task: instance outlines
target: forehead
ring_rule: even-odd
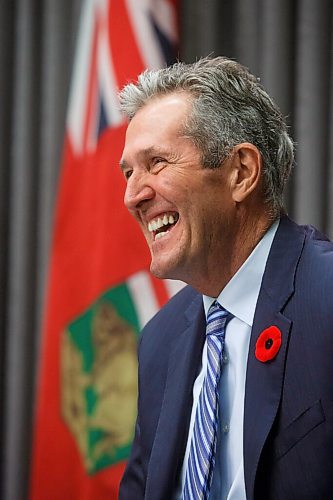
[[[136,112],[132,120],[137,117],[139,117],[143,114],[147,114],[152,115],[162,113],[173,113],[177,110],[181,113],[182,111],[187,112],[189,111],[193,98],[188,92],[184,91],[176,91],[168,93],[156,95],[147,100],[145,104]]]
[[[126,144],[130,143],[134,143],[139,140],[154,138],[154,143],[145,147],[151,147],[155,145],[159,137],[165,141],[169,135],[176,135],[181,133],[184,124],[191,108],[191,99],[186,93],[175,93],[164,96],[155,97],[148,101],[134,116],[128,126],[126,134]]]

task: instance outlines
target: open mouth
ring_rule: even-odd
[[[153,235],[154,242],[159,239],[166,235],[179,220],[179,215],[176,211],[172,213],[168,213],[162,214],[158,217],[148,222],[148,227],[149,232]]]

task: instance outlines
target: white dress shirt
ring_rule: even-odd
[[[217,298],[218,302],[234,316],[229,322],[226,329],[222,371],[219,388],[220,396],[219,421],[216,459],[210,496],[210,500],[241,500],[246,499],[243,461],[243,422],[246,370],[251,330],[262,279],[272,242],[280,221],[276,221],[260,241],[238,271],[228,283]],[[207,368],[207,346],[205,341],[202,356],[202,367],[193,387],[193,403],[188,438],[181,476],[181,481],[175,499],[180,499],[183,490],[198,400]],[[203,300],[206,316],[211,305],[215,298],[203,296]]]

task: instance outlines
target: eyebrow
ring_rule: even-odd
[[[125,160],[122,158],[119,163],[120,168],[123,172],[128,166],[128,165],[126,161],[127,160]]]

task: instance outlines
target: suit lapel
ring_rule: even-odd
[[[287,302],[293,294],[295,274],[304,243],[304,231],[285,216],[281,221],[269,255],[257,304],[251,335],[247,369],[244,414],[244,469],[246,490],[248,500],[252,500],[254,496],[254,490],[255,478],[262,449],[275,419],[281,398],[286,358],[292,323],[282,312]],[[282,345],[276,357],[270,361],[263,363],[255,358],[255,345],[260,333],[271,325],[275,325],[280,329],[282,336]]]
[[[184,455],[192,406],[192,392],[193,384],[200,368],[202,351],[205,335],[205,319],[201,295],[198,295],[190,305],[185,313],[187,319],[185,328],[179,334],[170,355],[167,379],[161,411],[149,464],[145,499],[150,500],[169,500],[176,487],[176,483]]]

